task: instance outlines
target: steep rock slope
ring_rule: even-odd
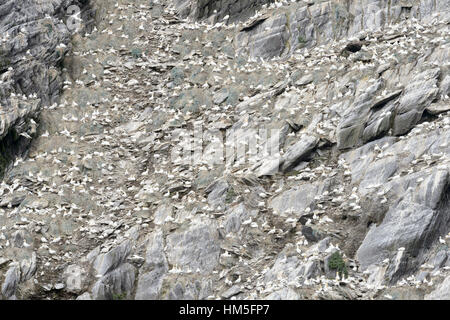
[[[92,22],[93,12],[87,5],[87,1],[60,0],[48,1],[39,1],[29,0],[25,1],[4,0],[0,2],[0,105],[1,114],[0,141],[2,147],[0,151],[0,175],[8,162],[13,159],[15,155],[24,151],[30,140],[36,133],[36,121],[41,106],[51,104],[56,102],[63,84],[60,74],[60,65],[64,56],[70,49],[71,28],[69,24],[71,18],[67,11],[70,6],[76,6],[80,11],[79,18],[81,27],[89,26]]]
[[[391,1],[389,17],[368,28],[373,18],[385,12],[384,1],[303,1],[268,4],[248,20],[245,15],[233,21],[203,22],[210,14],[180,18],[179,1],[120,1],[97,1],[98,31],[74,37],[73,52],[64,60],[66,85],[59,104],[42,108],[39,135],[32,143],[28,158],[17,161],[7,173],[1,186],[0,237],[0,272],[2,298],[153,299],[441,299],[448,296],[449,256],[450,135],[449,10],[434,1]],[[295,12],[338,7],[353,16],[338,33],[327,34],[321,26],[334,23],[335,11],[314,22],[313,35],[302,45],[281,41],[269,41],[254,51],[250,42],[242,43],[242,33],[252,33],[256,38],[276,29],[276,25],[264,24]],[[278,146],[280,152],[269,156],[263,153],[243,158],[226,154],[216,139],[223,138],[233,146]],[[202,130],[202,156],[187,163],[176,154],[190,141],[184,138],[200,125]],[[278,135],[265,140],[259,129],[277,129]],[[190,9],[199,10],[208,2],[192,1]]]
[[[214,23],[224,19],[228,22],[243,20],[253,15],[253,13],[263,5],[274,2],[274,0],[223,0],[219,1],[213,0],[175,0],[174,5],[177,10],[178,16],[185,17],[189,17],[193,19],[208,19],[209,21]]]

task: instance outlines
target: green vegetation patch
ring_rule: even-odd
[[[140,49],[136,48],[135,48],[131,50],[131,54],[133,58],[137,59],[141,57],[142,55],[142,51]]]
[[[117,294],[113,293],[112,298],[114,300],[125,300],[127,296],[126,293],[119,293]]]
[[[341,255],[340,252],[336,251],[331,256],[328,262],[328,267],[332,270],[336,270],[341,277],[343,276],[348,277],[348,272],[346,264]]]
[[[229,188],[228,188],[225,200],[227,204],[228,203],[232,203],[234,199],[237,195],[232,187],[231,187]]]

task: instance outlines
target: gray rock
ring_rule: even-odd
[[[229,94],[228,90],[226,89],[221,89],[214,95],[213,100],[214,104],[216,104],[218,105],[224,102],[228,98]]]
[[[76,298],[76,300],[92,300],[92,297],[90,293],[86,292]]]
[[[21,276],[20,272],[20,268],[18,265],[14,265],[10,267],[6,273],[4,281],[2,285],[2,294],[5,298],[9,298],[15,295],[17,287],[20,281]]]
[[[226,299],[228,299],[242,292],[242,289],[240,285],[234,285],[227,290],[221,294],[222,297]]]
[[[162,232],[155,232],[149,236],[148,240],[145,263],[141,270],[139,275],[135,299],[139,300],[154,299],[158,299],[164,278],[168,270],[168,264],[164,252],[164,245]]]
[[[164,224],[166,219],[169,217],[172,217],[173,213],[173,208],[171,204],[164,204],[166,203],[159,205],[154,215],[154,223],[158,225]]]
[[[320,265],[318,260],[314,259],[309,261],[304,265],[304,268],[303,277],[306,279],[314,278],[315,277],[320,273],[320,268],[319,270]]]
[[[0,46],[0,100],[1,120],[0,139],[4,139],[10,132],[26,133],[33,137],[35,133],[34,125],[30,121],[37,118],[40,107],[44,104],[51,104],[57,100],[63,81],[60,75],[59,65],[70,48],[70,31],[65,23],[61,19],[67,20],[65,14],[68,7],[76,4],[81,10],[80,16],[83,20],[81,24],[83,28],[91,24],[94,12],[83,1],[73,0],[54,0],[50,2],[45,2],[34,0],[28,0],[24,3],[11,0],[5,0],[1,2],[0,15],[0,32],[3,41]],[[15,150],[10,150],[1,156],[10,158],[23,152],[31,140],[20,136],[15,138]],[[20,98],[19,94],[29,96],[30,98]],[[30,97],[35,94],[35,98]]]
[[[272,300],[297,300],[301,297],[292,289],[287,287],[288,288],[283,288],[271,293],[266,297],[263,299]]]
[[[270,157],[265,159],[258,164],[256,168],[256,172],[255,172],[258,177],[275,175],[275,174],[279,172],[280,163],[282,163],[282,158],[279,156],[273,156],[275,157]]]
[[[449,103],[443,102],[442,101],[438,103],[433,103],[427,107],[426,108],[426,109],[429,113],[433,115],[437,115],[441,113],[446,113],[444,112],[450,111],[450,105]]]
[[[338,149],[344,149],[351,148],[361,144],[361,139],[364,134],[365,127],[369,121],[369,129],[375,135],[379,132],[378,128],[370,129],[370,120],[369,120],[373,113],[373,106],[380,105],[380,101],[375,101],[374,97],[382,85],[382,81],[378,80],[374,84],[370,86],[355,98],[353,105],[353,107],[346,110],[340,123],[338,128],[337,137]],[[365,138],[367,141],[374,137],[366,131]],[[380,115],[382,123],[384,116]],[[372,120],[373,122],[378,120]]]
[[[437,95],[439,91],[437,85],[440,74],[440,68],[427,70],[417,75],[412,79],[410,84],[406,87],[404,93],[399,101],[399,105],[396,109],[396,115],[394,120],[393,129],[394,135],[402,135],[409,131],[420,119],[426,107],[430,105]]]
[[[179,277],[174,285],[172,285],[169,293],[166,298],[170,300],[188,300],[199,299],[201,300],[206,298],[212,294],[212,282],[206,279],[198,280],[193,281],[191,277]]]
[[[436,240],[441,231],[441,226],[445,226],[448,219],[443,211],[436,208],[445,194],[449,175],[447,171],[435,169],[431,173],[427,179],[414,187],[410,187],[404,197],[397,205],[390,208],[382,222],[379,226],[373,225],[369,231],[357,252],[356,256],[363,270],[368,268],[372,264],[380,263],[387,258],[392,260],[397,253],[397,249],[403,247],[407,256],[418,257],[426,247]],[[406,272],[415,266],[409,263],[402,272]],[[396,275],[391,275],[394,280]],[[420,264],[420,261],[414,265]]]
[[[283,157],[282,162],[281,169],[285,172],[289,170],[301,161],[307,157],[312,150],[316,147],[319,141],[318,137],[311,135],[303,135],[298,142],[289,148]]]
[[[223,179],[219,179],[215,181],[205,189],[205,193],[208,194],[208,200],[209,204],[215,207],[220,206],[223,208],[229,187],[229,185],[227,181]]]
[[[302,264],[302,261],[298,257],[294,255],[290,255],[283,252],[278,255],[278,256],[275,262],[270,270],[265,274],[264,279],[266,283],[275,281],[279,279],[295,279],[299,277],[306,275],[305,268]]]
[[[431,274],[427,271],[424,271],[420,272],[416,278],[418,282],[419,281],[421,282],[423,281],[428,278],[429,278],[429,274]]]
[[[301,231],[302,231],[303,236],[309,241],[312,242],[316,242],[322,239],[323,237],[323,235],[315,229],[308,226],[303,226]]]
[[[32,252],[31,258],[22,260],[21,265],[20,263],[21,277],[21,282],[24,282],[30,279],[35,274],[37,266],[36,259],[36,253]]]
[[[1,257],[0,258],[0,268],[4,266],[5,264],[9,262],[9,259],[8,259]]]
[[[63,278],[65,279],[65,290],[71,293],[77,293],[81,292],[84,288],[85,286],[86,276],[87,274],[83,268],[77,265],[69,265],[66,269],[63,274]]]
[[[117,268],[103,276],[102,278],[95,283],[92,289],[92,296],[93,300],[114,300],[121,299],[130,298],[134,287],[136,268],[130,264],[124,263]]]
[[[408,11],[404,11],[401,2],[389,4],[382,0],[355,2],[344,5],[336,1],[314,2],[297,2],[282,10],[278,10],[271,15],[258,17],[257,22],[244,29],[235,39],[240,51],[246,51],[252,56],[268,58],[276,56],[290,54],[300,47],[310,47],[318,44],[322,44],[333,39],[338,40],[342,38],[356,35],[362,31],[374,31],[407,18],[414,18],[422,21],[431,19],[434,13],[439,12],[449,15],[446,9],[450,2],[446,0],[435,3],[429,1],[412,3]]]
[[[372,191],[376,188],[381,186],[388,181],[388,179],[396,173],[398,169],[398,160],[396,156],[390,156],[385,158],[372,162],[367,168],[363,177],[359,185],[359,190],[361,194],[365,194]]]
[[[14,194],[12,195],[3,197],[0,203],[0,207],[12,206],[13,207],[20,205],[25,199],[26,197],[26,195]]]
[[[198,272],[202,273],[211,272],[216,266],[219,260],[220,248],[218,240],[218,232],[212,223],[207,224],[200,222],[193,222],[192,224],[167,236],[166,250],[169,263],[183,269],[189,269],[193,272]]]
[[[442,81],[440,87],[440,94],[442,95],[446,95],[450,96],[450,74],[447,74],[443,80]]]
[[[275,56],[279,56],[284,52],[286,43],[288,41],[289,37],[287,25],[288,19],[286,14],[278,14],[268,18],[260,18],[252,24],[241,31],[236,37],[236,41],[240,48],[244,48],[249,51],[250,55],[255,57],[270,58]]]
[[[444,281],[440,284],[438,286],[434,291],[429,294],[425,295],[425,300],[450,300],[450,276],[447,276]]]
[[[208,0],[197,0],[193,1],[185,0],[175,0],[174,3],[177,10],[182,17],[186,17],[188,16],[194,19],[204,19],[209,18],[208,20],[212,22],[221,21],[225,16],[229,16],[227,21],[232,22],[250,17],[253,12],[262,5],[268,3],[275,1],[273,0],[242,0],[238,2],[234,0],[224,0],[220,1]]]
[[[444,250],[440,250],[434,257],[432,262],[435,269],[441,268],[445,263],[447,259],[447,252]]]
[[[342,154],[341,158],[346,160],[349,164],[351,171],[352,179],[352,183],[359,182],[366,176],[366,171],[370,166],[372,162],[376,160],[376,153],[374,150],[377,146],[392,145],[398,140],[393,137],[384,137],[384,138],[374,141],[368,143],[356,149],[354,149],[346,153]],[[371,179],[369,175],[367,175],[367,178]]]
[[[294,83],[298,86],[302,86],[307,85],[313,82],[314,79],[312,74],[307,74],[309,75],[305,75],[302,77],[297,81]]]
[[[235,232],[240,232],[242,222],[246,220],[250,217],[254,218],[258,215],[258,210],[252,210],[247,208],[243,202],[237,206],[229,210],[229,213],[227,213],[227,217],[224,225],[226,233]]]
[[[332,240],[328,237],[325,238],[321,240],[317,243],[310,247],[307,252],[308,255],[312,255],[316,253],[322,253],[326,251],[331,241]]]
[[[275,215],[286,216],[293,214],[298,217],[299,217],[305,214],[304,210],[309,207],[314,203],[314,199],[319,193],[319,188],[317,185],[305,183],[297,187],[287,190],[276,196],[269,202],[269,208],[272,208]]]

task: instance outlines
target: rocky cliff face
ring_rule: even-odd
[[[242,21],[252,16],[256,10],[261,8],[261,6],[274,2],[274,0],[219,0],[221,1],[213,0],[175,0],[174,5],[179,17],[189,17],[195,20],[202,20],[206,19],[210,22],[214,23],[223,20],[227,22]]]
[[[87,35],[75,34],[63,61],[65,86],[55,106],[42,105],[43,93],[53,102],[51,86],[35,88],[39,130],[26,158],[15,161],[0,187],[0,277],[2,298],[153,299],[449,299],[450,256],[450,58],[450,1],[215,1],[121,1],[96,1],[97,29]],[[200,127],[202,140],[199,145],[186,138]],[[279,148],[279,153],[251,153],[257,147]],[[244,148],[244,157],[224,151],[229,147]],[[264,130],[278,133],[264,140]],[[195,149],[203,152],[192,160]],[[20,84],[16,77],[11,86]]]
[[[276,56],[288,56],[300,47],[305,47],[309,48],[335,40],[339,40],[351,37],[357,37],[364,39],[368,34],[380,31],[388,25],[396,24],[402,21],[409,20],[424,22],[434,21],[436,14],[447,12],[449,1],[406,1],[402,0],[386,1],[380,0],[376,1],[368,0],[343,0],[341,1],[302,1],[274,10],[262,10],[260,15],[255,17],[248,25],[237,34],[236,39],[239,49],[255,57],[270,58]],[[440,14],[439,18],[444,23],[448,17]],[[272,8],[277,6],[273,3]]]
[[[84,27],[92,23],[93,13],[86,5],[87,1],[56,0],[52,1],[39,1],[29,0],[25,1],[1,0],[0,5],[0,108],[2,114],[1,119],[0,138],[3,142],[0,152],[1,163],[0,168],[2,174],[7,162],[23,152],[36,132],[36,121],[41,106],[54,104],[59,97],[63,82],[60,73],[60,65],[65,55],[70,49],[71,34],[68,17],[68,7],[76,5],[80,10],[79,17]]]

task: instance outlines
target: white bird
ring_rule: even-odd
[[[24,137],[28,139],[32,139],[32,137],[28,134],[25,132],[20,133],[19,135]]]

